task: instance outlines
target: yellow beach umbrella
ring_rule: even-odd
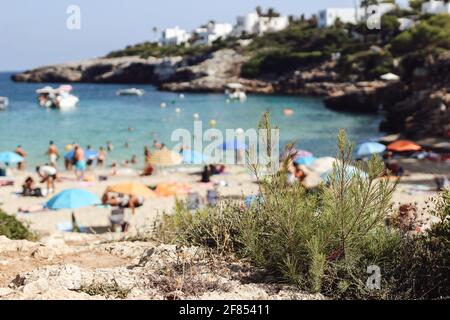
[[[178,165],[182,163],[182,159],[181,155],[178,154],[167,149],[164,149],[156,151],[151,155],[150,159],[150,163],[153,165],[158,166],[171,166]]]
[[[107,192],[111,192],[129,195],[148,197],[156,197],[156,194],[145,185],[141,183],[122,183],[124,184],[119,184],[114,186],[108,187]]]

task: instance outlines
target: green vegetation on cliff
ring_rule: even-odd
[[[413,75],[417,68],[425,67],[428,61],[445,50],[450,50],[450,14],[433,15],[420,15],[420,0],[412,1],[412,9],[409,11],[397,9],[383,16],[380,30],[369,30],[365,22],[355,25],[345,24],[339,21],[329,28],[318,28],[316,16],[308,20],[302,18],[298,20],[292,19],[289,27],[283,31],[265,34],[259,37],[247,35],[242,38],[252,42],[246,46],[241,45],[240,39],[232,38],[216,41],[211,47],[201,46],[172,46],[164,47],[148,42],[132,46],[110,53],[107,57],[115,57],[135,55],[146,57],[182,56],[194,58],[201,58],[215,51],[225,48],[233,48],[250,58],[242,67],[241,75],[246,78],[261,78],[274,79],[299,69],[310,69],[335,57],[337,62],[335,68],[340,80],[374,80],[384,73],[393,72],[401,75],[406,79]],[[399,30],[400,24],[398,19],[406,17],[416,19],[415,27],[403,32]]]

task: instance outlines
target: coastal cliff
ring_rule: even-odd
[[[419,16],[417,23],[411,29],[400,31],[397,20],[406,14],[400,10],[384,15],[382,20],[383,28],[379,33],[369,32],[364,24],[356,25],[338,24],[328,28],[318,28],[314,20],[294,20],[289,27],[282,31],[241,39],[234,38],[220,39],[209,46],[162,46],[148,42],[134,45],[110,53],[104,58],[44,67],[12,76],[14,81],[41,82],[135,83],[156,85],[161,90],[192,92],[223,92],[227,83],[240,81],[247,93],[305,95],[324,97],[324,102],[327,107],[336,111],[364,113],[376,113],[382,111],[385,118],[379,129],[392,133],[402,133],[408,137],[421,138],[434,137],[449,138],[449,105],[448,97],[450,62],[450,15]],[[392,82],[380,80],[382,76],[395,73],[400,80]]]

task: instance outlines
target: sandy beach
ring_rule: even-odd
[[[92,182],[77,181],[73,172],[61,172],[62,181],[56,183],[56,193],[67,189],[78,188],[87,190],[101,197],[107,187],[115,184],[129,182],[141,182],[149,186],[155,186],[162,183],[176,183],[187,184],[192,192],[198,192],[201,197],[205,198],[208,190],[212,190],[216,186],[220,196],[225,197],[239,197],[252,195],[258,192],[256,180],[244,166],[228,166],[225,174],[211,177],[211,183],[205,184],[199,182],[200,178],[198,174],[202,168],[197,166],[186,166],[174,168],[160,169],[152,177],[140,177],[137,170],[129,169],[120,169],[117,176],[108,176],[108,181],[98,181],[98,177],[107,174],[107,170],[92,170],[85,175],[96,179]],[[18,208],[27,208],[45,203],[52,195],[43,198],[23,197],[19,194],[22,184],[27,177],[31,176],[38,181],[36,174],[28,172],[14,171],[14,186],[0,187],[0,199],[1,207],[5,212],[15,215],[21,220],[26,222],[32,230],[40,234],[47,234],[58,231],[58,225],[70,223],[72,210],[45,211],[33,213],[20,213]],[[450,169],[448,164],[436,165],[426,161],[412,160],[406,160],[401,162],[409,174],[402,178],[393,198],[393,204],[416,204],[419,209],[424,207],[428,199],[436,195],[434,177],[438,174],[448,174]],[[156,218],[164,213],[171,213],[177,198],[183,199],[187,196],[182,194],[175,196],[146,199],[143,207],[137,209],[136,214],[132,215],[130,210],[126,210],[126,221],[130,223],[130,232],[147,231],[153,226]],[[80,226],[90,228],[92,232],[104,232],[109,225],[109,218],[112,208],[98,207],[89,207],[73,211]],[[45,190],[45,185],[39,186]]]
[[[259,188],[245,167],[228,167],[225,174],[218,176],[213,176],[208,184],[199,183],[200,178],[198,174],[203,168],[192,166],[160,170],[150,177],[140,177],[137,170],[129,169],[120,169],[117,176],[109,176],[107,181],[98,181],[92,182],[76,181],[74,173],[70,172],[61,172],[62,181],[56,183],[56,193],[67,189],[80,188],[91,192],[101,197],[107,187],[118,183],[141,182],[150,186],[155,186],[161,183],[176,183],[187,184],[192,192],[198,192],[201,197],[206,197],[207,191],[214,188],[214,184],[220,184],[217,188],[222,197],[231,197],[255,194]],[[32,230],[41,234],[46,234],[57,231],[57,225],[63,223],[70,223],[72,210],[47,211],[32,213],[20,213],[18,208],[27,208],[45,203],[52,195],[43,198],[23,197],[19,194],[23,181],[30,175],[37,181],[39,180],[35,173],[15,171],[14,175],[15,185],[0,188],[0,201],[2,209],[10,214],[14,214],[21,220],[27,222]],[[142,231],[151,228],[156,218],[165,212],[170,213],[175,203],[176,197],[185,199],[186,195],[180,195],[147,199],[142,207],[137,209],[136,214],[132,215],[130,210],[126,210],[126,219],[130,224],[130,231]],[[94,230],[108,227],[111,208],[99,207],[90,207],[74,210],[79,226],[91,228]],[[87,173],[86,176],[96,177],[109,173],[105,170],[95,170]],[[45,190],[45,185],[39,186]]]

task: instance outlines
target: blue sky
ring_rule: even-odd
[[[0,1],[0,70],[17,71],[49,64],[71,61],[103,55],[115,49],[122,48],[127,45],[153,39],[152,27],[164,28],[177,25],[187,29],[191,29],[211,19],[221,22],[234,22],[237,15],[248,12],[260,4],[263,8],[274,7],[284,14],[300,15],[304,13],[308,16],[325,7],[345,7],[354,5],[354,0],[211,0],[67,0],[16,0],[12,1]],[[68,17],[66,10],[69,5],[78,5],[81,9],[81,30],[71,31],[66,28],[66,21]]]

